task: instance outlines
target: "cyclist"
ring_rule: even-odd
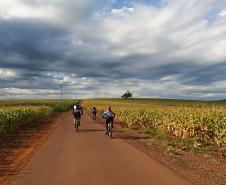
[[[108,108],[108,111],[113,115],[112,120],[112,129],[113,127],[114,122],[115,114],[112,110],[110,105]]]
[[[95,120],[96,120],[96,118],[97,110],[95,106],[93,106],[92,109],[92,119]]]
[[[105,118],[106,122],[105,121],[106,126],[106,130],[105,135],[108,135],[108,123],[112,122],[112,129],[113,127],[113,123],[115,115],[116,114],[112,111],[110,105],[107,110],[107,112],[106,110],[103,114],[103,118]]]
[[[72,113],[74,116],[74,125],[76,125],[76,120],[80,121],[79,122],[79,126],[80,126],[81,114],[83,115],[83,111],[82,107],[79,102],[79,100],[73,107],[73,112]]]

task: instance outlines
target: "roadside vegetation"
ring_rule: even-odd
[[[222,155],[226,155],[226,101],[193,101],[150,99],[97,99],[95,100],[88,100],[84,101],[84,106],[88,108],[94,105],[100,110],[104,110],[109,105],[111,105],[116,114],[116,119],[122,124],[130,128],[141,131],[146,134],[151,138],[154,138],[167,141],[169,146],[176,148],[183,148],[183,149],[209,153],[217,149]]]
[[[53,111],[54,112],[62,112],[66,111],[72,107],[72,106],[76,101],[77,100],[73,100],[67,99],[69,100],[63,100],[62,102],[59,100],[52,99],[48,100],[0,100],[0,107],[20,106],[46,106],[50,107]]]
[[[75,102],[75,100],[65,100],[61,102],[62,101],[56,100],[22,100],[18,101],[14,100],[16,101],[0,101],[0,135],[14,130],[20,127],[31,123],[32,122],[43,120],[48,118],[51,117],[52,113],[57,112],[63,112],[69,110]]]

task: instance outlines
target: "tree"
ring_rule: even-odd
[[[128,91],[121,96],[123,98],[131,98],[132,97],[132,93],[131,93]]]

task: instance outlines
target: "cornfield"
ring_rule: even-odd
[[[3,106],[47,106],[52,108],[54,112],[62,112],[67,110],[70,109],[75,102],[75,100],[63,100],[62,102],[58,100],[21,100],[3,101],[4,100],[0,101],[0,107]]]
[[[88,109],[95,104],[98,110],[105,110],[109,104],[112,106],[113,110],[116,114],[117,120],[123,122],[129,127],[136,129],[150,129],[154,127],[159,129],[163,132],[167,133],[168,135],[184,139],[191,138],[208,142],[214,143],[218,145],[222,145],[225,141],[226,137],[226,109],[223,107],[210,106],[200,107],[199,108],[195,107],[180,107],[178,106],[172,107],[160,105],[124,103],[120,102],[101,101],[95,100],[86,100],[83,105]]]
[[[45,106],[20,106],[16,107],[0,107],[0,133],[5,133],[19,127],[23,125],[25,125],[35,120],[39,119],[43,119],[49,117],[49,116],[52,111],[53,110],[49,107]]]
[[[50,117],[51,113],[54,112],[61,112],[69,110],[75,102],[75,100],[65,100],[61,102],[58,100],[30,100],[24,101],[20,100],[22,101],[0,101],[0,134],[3,134],[30,123],[37,120],[44,119]]]

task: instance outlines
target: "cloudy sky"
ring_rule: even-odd
[[[149,97],[199,99],[226,99],[226,0],[87,0],[0,0],[0,99],[31,98],[58,98],[60,94],[59,90],[62,85],[64,98],[119,97],[127,90],[132,90],[137,97]]]

